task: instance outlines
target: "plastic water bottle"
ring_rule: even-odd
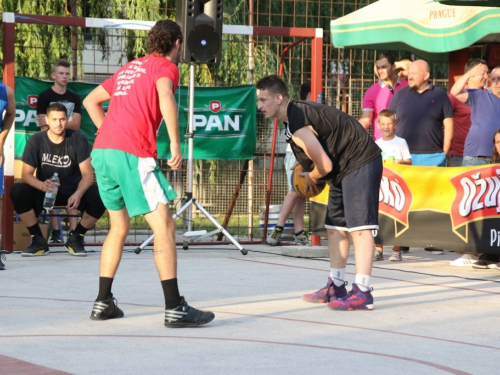
[[[55,202],[58,189],[58,185],[53,185],[52,190],[52,192],[46,192],[43,204],[43,208],[46,210],[50,210],[53,209]],[[59,184],[59,182],[58,173],[54,173],[54,174],[50,179],[50,181],[54,184]]]

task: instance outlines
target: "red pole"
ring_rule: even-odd
[[[311,64],[311,98],[319,102],[323,101],[319,99],[319,94],[322,93],[322,66],[323,58],[322,60],[323,52],[323,40],[322,29],[316,29],[316,37],[312,39]],[[311,235],[311,246],[319,246],[321,242],[320,236],[315,235]],[[321,99],[323,96],[321,94]]]
[[[271,191],[272,179],[274,168],[274,164],[275,152],[277,136],[278,124],[278,120],[275,118],[274,123],[272,145],[270,160],[270,165],[268,181],[267,188],[266,201],[266,205],[264,221],[263,234],[263,240],[267,239],[267,231],[269,211],[270,199]],[[283,73],[283,68],[285,56],[290,49],[307,39],[305,36],[297,41],[287,46],[283,51],[281,56],[280,63],[278,71],[278,74],[281,78]]]
[[[4,178],[4,194],[2,210],[1,214],[3,218],[2,223],[2,230],[3,250],[13,251],[13,217],[14,211],[12,202],[9,197],[10,191],[14,184],[14,168],[12,168],[12,173],[5,173]],[[4,16],[3,25],[3,55],[4,59],[3,74],[3,82],[14,90],[15,88],[15,68],[14,49],[15,27],[14,20],[11,22],[7,21]],[[12,126],[11,132],[15,132],[15,122]]]

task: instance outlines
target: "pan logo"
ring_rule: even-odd
[[[221,109],[221,105],[220,101],[211,101],[210,104],[210,108],[212,112],[216,113],[220,111]]]
[[[242,130],[241,125],[243,122],[246,111],[245,109],[233,108],[228,108],[219,101],[217,100],[212,100],[202,108],[195,108],[193,118],[193,129],[196,133],[195,137],[211,138],[228,137],[245,137],[245,135],[241,134]]]
[[[38,96],[39,95],[28,95],[27,101],[28,105],[32,108],[37,108]]]
[[[38,100],[38,95],[31,95],[26,95],[26,101],[16,102],[17,106],[15,120],[16,123],[22,123],[22,127],[28,127],[32,124],[38,126],[36,109]],[[23,107],[25,108],[18,108]],[[33,108],[35,109],[28,109]]]

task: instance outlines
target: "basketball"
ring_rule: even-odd
[[[314,191],[308,190],[306,193],[306,180],[304,176],[298,175],[303,172],[303,168],[299,165],[297,165],[292,172],[291,177],[291,182],[294,189],[297,194],[302,197],[309,198],[314,197],[320,194],[323,190],[325,186],[325,182],[321,182],[316,185],[316,189]]]

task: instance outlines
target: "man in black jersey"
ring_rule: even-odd
[[[94,176],[91,164],[89,143],[83,134],[66,128],[68,119],[66,107],[60,103],[51,103],[47,109],[47,118],[48,130],[35,133],[29,139],[25,147],[22,158],[23,162],[21,176],[23,182],[15,184],[9,193],[15,210],[31,235],[31,245],[20,255],[29,257],[40,256],[48,254],[49,250],[48,244],[38,224],[37,217],[41,213],[45,193],[54,189],[50,178],[57,172],[60,181],[55,202],[55,206],[64,206],[68,209],[76,209],[82,213],[82,218],[70,231],[65,246],[70,254],[76,256],[87,256],[86,250],[83,245],[83,238],[85,234],[105,212],[105,208],[98,191],[97,186],[93,185]]]
[[[331,273],[326,286],[316,292],[304,295],[303,300],[316,303],[327,303],[330,308],[340,310],[374,309],[370,285],[370,277],[375,247],[372,231],[378,229],[378,212],[379,190],[383,167],[380,149],[371,138],[358,121],[338,109],[309,101],[290,100],[287,86],[279,76],[267,76],[258,81],[256,86],[257,90],[258,108],[268,118],[284,121],[286,126],[285,134],[299,163],[309,172],[304,174],[308,189],[313,189],[320,178],[329,184],[329,196],[325,225],[327,229],[331,264]],[[352,237],[354,247],[356,264],[356,277],[351,291],[347,293],[344,277],[349,250],[349,232]]]

